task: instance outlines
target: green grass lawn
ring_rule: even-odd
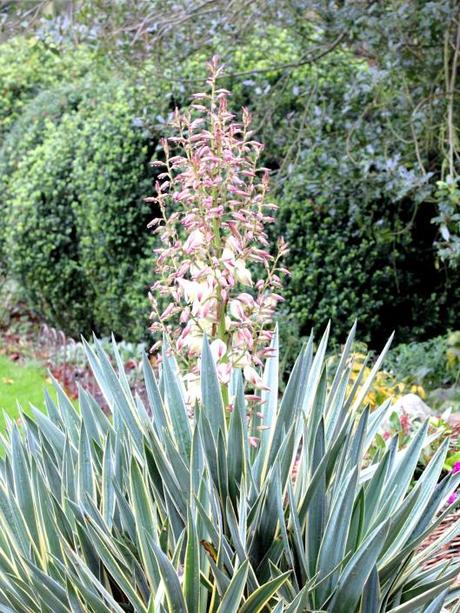
[[[51,384],[47,380],[47,375],[46,371],[42,366],[32,363],[23,365],[13,362],[4,356],[0,356],[0,430],[4,430],[5,422],[3,415],[3,409],[13,420],[18,417],[17,401],[18,401],[25,411],[29,412],[29,404],[31,403],[39,408],[44,409],[44,392],[45,386],[50,392],[52,388]]]

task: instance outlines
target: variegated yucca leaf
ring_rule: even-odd
[[[444,502],[460,482],[460,474],[441,477],[448,442],[441,445],[417,482],[412,479],[428,433],[424,425],[406,450],[398,450],[396,438],[374,464],[366,466],[366,453],[389,405],[370,413],[363,403],[372,380],[362,381],[350,390],[350,360],[354,331],[353,327],[335,372],[326,372],[327,330],[315,349],[312,337],[298,357],[281,400],[278,391],[278,358],[267,359],[260,413],[249,416],[242,373],[234,370],[230,385],[231,413],[225,409],[211,353],[205,340],[201,360],[201,401],[190,415],[176,361],[164,351],[160,381],[144,358],[145,399],[132,395],[115,344],[111,360],[98,343],[86,346],[88,359],[112,415],[109,419],[88,392],[81,391],[77,410],[56,383],[57,402],[46,396],[46,415],[32,407],[32,418],[23,412],[20,425],[9,423],[3,442],[6,453],[0,464],[0,611],[32,613],[122,612],[229,613],[328,611],[333,613],[434,612],[458,596],[451,585],[459,570],[458,561],[426,567],[439,548],[460,532],[460,524],[428,547],[419,547],[451,510]],[[387,344],[373,371],[373,377],[384,358]],[[254,436],[260,441],[255,448],[248,443]],[[279,346],[276,335],[272,343],[275,355]]]

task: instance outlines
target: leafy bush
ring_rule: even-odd
[[[51,323],[74,335],[92,329],[105,334],[112,332],[139,339],[147,326],[149,272],[148,251],[150,247],[146,225],[152,214],[141,198],[149,192],[150,175],[148,165],[155,140],[145,121],[146,105],[142,90],[115,79],[101,84],[88,81],[46,92],[30,105],[4,144],[2,163],[5,192],[6,222],[4,232],[5,250],[9,271],[24,287],[32,306]]]
[[[26,158],[31,150],[44,143],[47,137],[47,130],[53,126],[57,126],[65,114],[78,109],[79,104],[82,98],[82,88],[77,88],[73,84],[47,90],[37,95],[25,108],[11,129],[5,136],[0,149],[0,213],[5,220],[8,213],[8,205],[12,195],[9,190],[10,180],[14,179],[20,162]],[[0,269],[6,270],[5,240],[8,233],[8,223],[3,223],[0,227]]]
[[[1,138],[0,157],[0,214],[4,219],[8,197],[8,186],[11,175],[17,169],[19,162],[27,156],[32,149],[46,140],[49,123],[58,124],[64,114],[77,109],[82,99],[91,87],[89,81],[80,83],[78,88],[73,81],[88,70],[91,56],[83,47],[71,54],[61,54],[56,50],[36,41],[16,39],[0,47],[0,80],[5,91],[14,93],[10,101],[7,94],[0,104],[0,133]],[[5,268],[4,246],[6,227],[3,223],[0,227],[0,268]],[[98,74],[102,77],[103,67],[94,63],[93,70],[97,66]],[[22,58],[23,63],[18,62],[17,57]],[[5,132],[1,131],[2,124]]]
[[[460,333],[457,331],[422,342],[416,342],[399,345],[388,354],[388,367],[400,381],[409,386],[422,386],[426,392],[426,401],[430,407],[439,411],[458,411],[460,406],[459,369],[460,343]]]
[[[106,334],[114,331],[127,337],[139,338],[146,332],[148,308],[147,288],[150,284],[150,265],[147,258],[151,248],[146,227],[152,213],[141,200],[150,190],[151,175],[148,164],[155,142],[146,120],[149,98],[144,88],[111,77],[103,62],[92,62],[92,75],[82,81],[77,78],[88,70],[91,56],[83,46],[68,54],[38,42],[19,39],[1,47],[0,57],[5,60],[5,84],[10,79],[7,59],[16,51],[24,60],[28,85],[17,107],[4,106],[9,129],[0,149],[0,212],[6,220],[0,231],[0,262],[24,287],[30,304],[51,323],[74,335],[93,329]],[[65,227],[66,239],[59,235],[61,226]],[[161,104],[156,104],[155,112],[161,114]],[[64,85],[52,87],[61,78]]]
[[[0,87],[2,94],[0,101],[0,139],[4,136],[21,114],[28,102],[40,92],[61,82],[71,82],[79,78],[90,70],[95,68],[96,59],[86,47],[82,46],[72,50],[64,48],[60,50],[50,43],[31,38],[16,37],[0,45]]]
[[[427,176],[405,164],[401,155],[401,144],[390,137],[386,112],[372,109],[373,99],[384,86],[384,75],[341,53],[329,59],[321,69],[310,73],[303,83],[291,80],[304,96],[303,111],[301,94],[291,101],[291,109],[286,108],[289,99],[279,103],[285,112],[281,122],[282,145],[293,165],[283,164],[279,191],[280,229],[291,248],[289,266],[293,274],[287,298],[304,334],[313,326],[322,326],[330,318],[338,320],[337,333],[343,333],[356,316],[362,321],[364,339],[375,346],[395,328],[400,341],[415,337],[423,339],[438,334],[448,326],[456,327],[458,320],[457,302],[460,294],[459,277],[446,271],[437,261],[434,244],[436,231],[431,221],[436,209],[428,202],[431,192]],[[360,116],[367,104],[370,109],[365,123]],[[314,90],[313,100],[307,93]]]
[[[20,161],[10,180],[6,216],[6,250],[9,271],[23,286],[30,304],[43,316],[71,333],[76,334],[80,328],[88,330],[93,324],[91,305],[93,298],[91,288],[85,280],[80,260],[74,205],[78,197],[72,179],[72,166],[75,153],[75,143],[69,136],[74,132],[75,116],[68,115],[57,125],[46,121],[46,139],[30,151],[28,156]]]
[[[151,260],[152,244],[147,227],[152,215],[151,209],[143,200],[151,192],[153,176],[149,164],[157,139],[149,122],[149,116],[162,110],[155,97],[139,88],[113,80],[88,103],[80,107],[78,132],[75,136],[75,154],[72,177],[78,196],[78,204],[75,208],[79,240],[80,260],[86,279],[95,293],[94,316],[98,329],[108,335],[113,331],[127,338],[139,339],[145,336],[148,323],[148,289],[151,284]]]
[[[92,79],[86,79],[77,83],[65,83],[42,91],[26,104],[18,118],[3,139],[0,151],[0,172],[1,180],[7,185],[10,174],[14,171],[21,160],[36,146],[43,143],[46,138],[47,127],[51,124],[59,124],[64,115],[77,111],[84,98],[93,97],[96,86]],[[6,198],[3,194],[2,201]]]
[[[122,367],[116,375],[101,347],[87,349],[88,358],[114,417],[109,420],[88,393],[82,392],[78,411],[59,388],[57,404],[47,398],[48,416],[33,408],[33,418],[22,415],[23,433],[12,423],[5,441],[5,458],[0,461],[0,602],[6,611],[152,611],[262,611],[268,604],[277,611],[330,610],[336,613],[364,610],[433,611],[449,600],[449,587],[458,572],[458,562],[422,568],[441,545],[459,531],[455,525],[445,539],[421,550],[416,549],[454,507],[437,512],[460,481],[460,474],[450,474],[438,483],[447,448],[444,442],[414,486],[410,484],[427,431],[424,425],[408,449],[396,454],[396,441],[380,462],[362,470],[363,457],[386,411],[386,404],[371,416],[366,408],[358,417],[366,390],[347,396],[349,338],[332,381],[325,371],[326,332],[314,356],[312,338],[297,360],[282,400],[278,405],[278,360],[274,357],[267,360],[262,408],[264,430],[256,414],[248,422],[241,373],[232,372],[232,413],[226,415],[210,348],[204,341],[201,368],[202,400],[190,420],[182,394],[182,385],[174,359],[164,352],[161,381],[157,383],[147,359],[143,365],[149,405],[131,395]],[[254,435],[259,439],[256,448],[248,445]],[[290,473],[297,466],[295,480]]]
[[[442,387],[452,382],[455,372],[448,364],[448,335],[438,337],[422,342],[416,342],[399,345],[389,352],[386,365],[401,379],[415,384],[423,385],[430,389]]]

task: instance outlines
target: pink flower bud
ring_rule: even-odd
[[[168,318],[175,310],[175,305],[172,303],[170,303],[160,316],[160,320],[162,320],[162,321]]]
[[[187,307],[186,308],[182,310],[180,317],[180,322],[183,323],[187,323],[190,317],[190,309],[191,308]]]
[[[255,404],[262,404],[262,401],[261,396],[260,396],[256,394],[245,394],[245,398]]]
[[[224,384],[228,384],[230,380],[231,376],[231,373],[232,369],[231,364],[227,363],[219,363],[216,368],[218,377],[220,382]]]

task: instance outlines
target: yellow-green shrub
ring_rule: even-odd
[[[83,46],[70,50],[60,49],[49,43],[33,38],[16,37],[0,45],[0,137],[4,136],[21,114],[28,102],[43,90],[63,82],[72,82],[94,68],[96,61],[101,65],[101,60],[97,60],[90,50]]]

